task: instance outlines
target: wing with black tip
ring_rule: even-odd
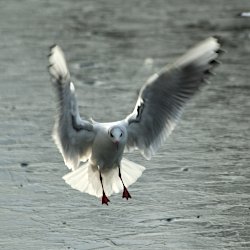
[[[211,71],[218,62],[216,61],[220,50],[220,44],[216,38],[210,37],[193,48],[191,49],[172,64],[166,66],[157,74],[151,76],[141,90],[134,110],[126,119],[127,122],[128,136],[127,148],[130,150],[135,148],[139,149],[145,158],[150,159],[159,147],[174,129],[183,109],[185,105],[194,95],[205,84],[207,79],[212,72]]]
[[[58,111],[54,128],[53,135],[54,140],[64,159],[65,163],[69,168],[74,170],[78,168],[80,161],[84,161],[88,159],[91,153],[92,143],[95,136],[95,132],[91,122],[81,118],[79,114],[77,102],[75,94],[75,89],[73,84],[70,79],[70,75],[63,52],[59,46],[55,45],[51,47],[49,57],[49,71],[53,85],[54,85],[58,96]]]

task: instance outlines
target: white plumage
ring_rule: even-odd
[[[174,128],[186,103],[200,88],[206,81],[212,69],[217,63],[216,59],[220,50],[220,45],[216,38],[210,37],[191,49],[177,60],[149,78],[141,89],[133,112],[124,119],[120,121],[109,123],[100,123],[90,120],[81,118],[78,109],[74,86],[70,79],[70,74],[62,50],[56,45],[51,47],[49,58],[49,71],[59,99],[58,111],[53,134],[53,138],[67,165],[71,171],[62,178],[74,189],[102,198],[102,203],[108,204],[109,200],[107,196],[123,191],[123,198],[131,198],[127,188],[140,177],[145,168],[122,157],[125,149],[139,149],[146,159],[150,159]]]
[[[66,174],[63,178],[67,184],[68,184],[73,188],[78,190],[101,198],[103,194],[98,169],[93,169],[89,163],[85,163],[85,164],[76,170]],[[122,178],[125,186],[127,187],[134,183],[141,175],[145,168],[142,166],[123,158],[121,162],[121,168]],[[102,173],[103,183],[106,195],[109,196],[113,193],[118,193],[123,190],[123,186],[118,173],[118,167],[109,169],[109,171]]]

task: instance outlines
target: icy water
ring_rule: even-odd
[[[108,1],[24,0],[2,1],[0,3],[0,204],[0,249],[9,250],[20,249],[76,249],[242,249],[250,249],[250,172],[249,168],[250,154],[250,18],[242,18],[237,15],[242,11],[250,11],[250,0],[174,1],[154,0],[132,1],[112,0]],[[211,35],[221,35],[226,52],[221,59],[222,65],[216,69],[217,75],[211,79],[211,83],[188,105],[178,126],[152,161],[146,161],[136,152],[126,157],[148,168],[143,175],[130,189],[133,199],[127,201],[122,199],[120,194],[112,196],[110,206],[102,206],[97,198],[70,189],[61,178],[68,171],[50,136],[55,112],[55,98],[46,68],[48,47],[57,42],[65,51],[77,90],[81,113],[101,121],[111,121],[123,118],[132,110],[140,87],[151,74],[173,60],[190,46]]]

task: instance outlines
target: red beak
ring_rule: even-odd
[[[115,146],[116,144],[116,148],[118,151],[119,145],[119,141],[114,141]]]

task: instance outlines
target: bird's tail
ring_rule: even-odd
[[[94,166],[87,162],[87,163],[82,166],[74,171],[71,172],[62,177],[67,184],[68,184],[73,188],[80,191],[80,192],[84,192],[97,197],[102,197],[103,193],[102,187],[100,179],[100,174],[98,168]],[[134,183],[141,175],[145,168],[142,166],[126,159],[121,160],[121,175],[124,185],[127,187]],[[123,185],[119,176],[118,168],[114,168],[110,170],[101,174],[102,178],[103,186],[105,193],[108,197],[114,193],[120,193],[123,189]]]

